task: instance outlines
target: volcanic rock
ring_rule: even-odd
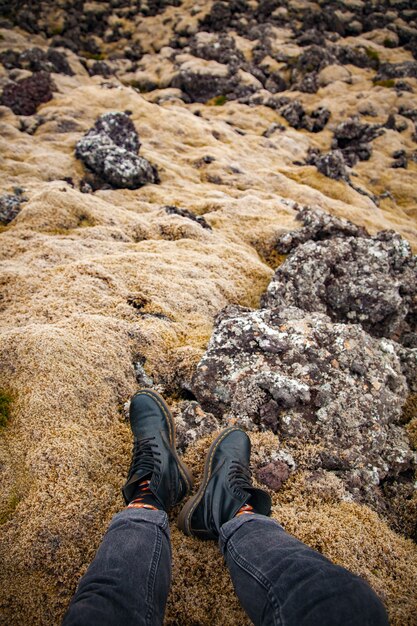
[[[201,32],[196,35],[190,42],[190,49],[192,54],[203,59],[215,61],[222,64],[231,65],[236,68],[245,63],[245,59],[241,51],[237,49],[235,41],[233,38],[223,33],[218,35]]]
[[[390,64],[392,63],[385,63],[380,66],[379,71],[374,80],[384,80],[398,78],[417,78],[417,61],[404,61],[406,62]]]
[[[352,167],[356,164],[358,160],[367,160],[371,157],[372,149],[369,142],[384,132],[381,126],[362,123],[356,118],[352,118],[339,124],[334,131],[334,139],[332,144],[332,148],[341,150],[347,164]]]
[[[348,180],[349,176],[348,170],[346,166],[346,162],[342,150],[333,150],[324,154],[317,153],[312,150],[309,152],[309,156],[307,163],[315,165],[319,172],[330,178],[337,180],[343,179],[344,180]]]
[[[0,225],[6,225],[10,222],[17,216],[20,211],[21,204],[23,200],[20,195],[10,194],[4,194],[0,196]]]
[[[301,104],[297,99],[284,104],[279,108],[279,112],[287,121],[291,126],[297,129],[303,128],[315,133],[321,131],[326,125],[330,117],[330,111],[324,107],[319,107],[311,112],[311,114],[307,114]]]
[[[310,241],[316,241],[329,239],[337,237],[369,237],[367,231],[346,219],[339,218],[317,208],[306,207],[302,207],[297,210],[296,218],[303,223],[303,227],[285,234],[280,237],[277,243],[277,249],[280,254],[286,254],[301,244]]]
[[[95,124],[77,144],[76,149],[76,157],[82,160],[86,166],[98,175],[106,182],[115,187],[135,189],[145,184],[158,182],[158,175],[155,167],[142,157],[138,156],[140,144],[138,135],[133,123],[127,114],[118,112],[111,112],[103,115],[97,120]]]
[[[211,230],[211,226],[208,223],[203,216],[199,216],[186,209],[182,209],[175,206],[165,206],[164,209],[167,214],[174,215],[178,215],[185,218],[196,222],[203,228]]]
[[[298,306],[306,311],[327,313],[333,321],[359,324],[371,334],[377,337],[388,337],[400,342],[403,335],[417,332],[417,257],[413,256],[408,242],[392,231],[383,231],[372,237],[336,237],[322,241],[309,241],[298,246],[277,270],[262,301],[264,307]]]
[[[24,115],[28,116],[36,113],[38,106],[42,103],[48,102],[53,96],[52,92],[53,84],[48,73],[44,72],[36,72],[34,74],[15,83],[10,83],[6,85],[1,96],[1,104],[11,108],[16,115]]]
[[[408,387],[394,341],[374,339],[358,325],[336,324],[324,313],[307,313],[296,307],[280,307],[255,311],[236,306],[229,306],[218,315],[208,349],[199,364],[193,382],[193,391],[204,409],[218,416],[226,414],[248,428],[268,428],[295,445],[315,444],[323,450],[319,467],[338,473],[353,497],[379,498],[374,489],[383,479],[400,475],[413,467],[414,459],[406,434],[400,425],[401,410]],[[414,357],[414,372],[417,373],[417,361]]]
[[[257,471],[256,476],[259,481],[274,491],[278,491],[290,475],[290,470],[287,464],[280,460],[276,460],[261,468]]]
[[[176,428],[177,448],[182,453],[186,450],[189,445],[200,439],[221,428],[221,424],[220,420],[210,413],[204,411],[196,401],[184,401],[179,404],[178,411],[175,412],[176,422]]]

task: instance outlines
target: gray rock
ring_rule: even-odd
[[[24,199],[20,195],[10,194],[4,194],[0,196],[0,225],[6,225],[12,221],[18,214],[21,208],[21,204]]]
[[[306,311],[327,313],[333,321],[359,324],[372,335],[379,337],[388,337],[400,342],[404,336],[416,333],[417,305],[417,258],[412,255],[409,243],[392,231],[382,231],[373,237],[351,236],[336,237],[322,241],[308,241],[298,246],[277,270],[262,301],[264,307],[298,306]]]
[[[75,155],[91,170],[112,186],[119,188],[135,189],[147,183],[154,183],[159,182],[157,171],[148,161],[137,154],[140,146],[139,138],[132,122],[127,114],[119,112],[112,112],[102,115],[95,124],[77,144]]]
[[[349,180],[349,174],[343,154],[342,150],[333,150],[324,154],[320,154],[309,160],[316,165],[318,171],[328,177],[337,180]]]
[[[380,66],[378,74],[374,77],[376,81],[380,80],[384,80],[398,78],[417,78],[417,61],[405,61],[400,63],[384,63]]]
[[[286,254],[301,244],[311,240],[315,241],[328,239],[336,237],[343,237],[354,236],[367,237],[369,236],[365,229],[343,218],[339,218],[317,208],[312,208],[307,206],[297,209],[296,219],[303,223],[303,227],[285,234],[280,237],[277,243],[277,249],[279,253]]]
[[[0,104],[8,107],[17,115],[22,115],[27,116],[35,114],[39,105],[47,102],[52,99],[55,87],[48,73],[44,72],[37,72],[15,83],[8,83],[4,88],[0,100]]]
[[[393,479],[413,468],[414,458],[406,434],[400,424],[402,406],[408,390],[395,342],[373,338],[358,325],[336,324],[324,313],[307,313],[296,307],[268,309],[254,311],[231,305],[219,314],[207,351],[198,366],[193,382],[193,391],[204,409],[219,417],[225,414],[249,429],[271,429],[295,449],[302,448],[307,444],[317,445],[322,452],[316,467],[337,473],[353,496],[366,501],[377,501],[382,497],[376,487],[388,477]],[[414,355],[414,377],[417,371],[417,363]]]
[[[186,209],[182,209],[172,205],[168,205],[163,207],[166,213],[170,215],[177,215],[184,218],[189,219],[199,224],[204,229],[212,230],[210,224],[206,221],[204,217],[197,215]]]
[[[135,377],[138,384],[141,388],[154,388],[154,382],[152,378],[147,374],[141,362],[136,360],[133,364],[135,373]]]
[[[241,51],[236,46],[235,39],[221,32],[220,34],[209,39],[204,39],[198,36],[193,38],[190,42],[190,50],[193,55],[208,60],[214,60],[221,64],[232,65],[234,69],[245,65],[245,58]]]
[[[297,69],[303,73],[318,72],[325,67],[334,63],[335,61],[335,57],[324,45],[311,45],[310,47],[306,48],[297,60]]]
[[[221,424],[220,420],[210,413],[205,412],[197,402],[193,401],[183,401],[173,410],[176,426],[177,449],[182,453],[186,450],[189,445],[200,439],[221,428]]]
[[[181,89],[192,102],[198,102],[203,103],[217,96],[229,97],[237,85],[236,77],[230,75],[224,76],[213,73],[196,71],[189,69],[181,69],[178,75],[172,80],[172,86]]]
[[[324,107],[319,107],[308,114],[306,112],[301,104],[298,100],[293,100],[282,104],[279,109],[279,113],[284,117],[291,126],[297,129],[303,128],[311,132],[320,132],[326,125],[330,117],[330,111]]]
[[[340,149],[346,162],[351,168],[355,164],[360,160],[368,160],[372,153],[370,142],[385,131],[380,125],[367,124],[360,122],[358,118],[354,117],[339,124],[334,131],[334,136],[332,144],[332,149]]]

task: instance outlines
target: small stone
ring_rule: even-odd
[[[332,144],[332,148],[341,150],[345,161],[348,166],[352,167],[356,164],[358,160],[368,160],[372,153],[370,142],[375,138],[384,132],[383,128],[379,125],[363,124],[357,117],[353,117],[339,124],[334,131],[334,138]]]
[[[200,439],[221,428],[221,422],[213,414],[206,412],[201,408],[200,404],[194,401],[182,401],[173,411],[175,417],[176,425],[177,448],[183,454],[189,445]]]
[[[274,491],[278,491],[290,476],[290,470],[286,463],[280,460],[276,460],[261,468],[257,471],[256,476],[257,480],[269,488]]]
[[[150,388],[154,387],[154,382],[152,378],[146,374],[142,364],[138,361],[133,363],[135,374],[136,380],[138,384],[141,388]]]
[[[211,230],[211,227],[204,217],[196,215],[190,211],[173,206],[165,206],[164,209],[167,214],[172,215],[178,215],[180,216],[198,223],[201,227],[206,229]]]
[[[325,154],[318,156],[314,161],[318,171],[328,177],[337,180],[348,180],[349,176],[342,150],[333,150]]]
[[[5,194],[0,196],[0,225],[6,225],[12,221],[16,217],[20,211],[22,201],[24,201],[20,194],[16,195],[10,194]]]
[[[369,237],[367,231],[346,219],[337,217],[317,208],[305,207],[297,208],[296,219],[303,223],[303,227],[285,234],[280,237],[277,243],[277,249],[279,253],[286,254],[300,244],[310,240],[315,241],[343,237],[354,236]]]

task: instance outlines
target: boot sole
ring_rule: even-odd
[[[175,421],[169,408],[162,396],[156,391],[149,389],[142,389],[135,393],[133,397],[137,395],[146,395],[152,398],[157,404],[163,413],[167,421],[169,428],[169,436],[172,452],[178,465],[180,473],[187,487],[185,496],[192,491],[194,484],[194,480],[191,472],[187,466],[180,460],[176,450],[176,434]]]
[[[206,458],[202,483],[195,496],[191,497],[184,506],[180,512],[177,521],[177,526],[182,532],[188,536],[193,536],[194,534],[191,528],[191,519],[194,512],[201,501],[204,495],[205,490],[212,474],[212,463],[215,452],[219,445],[231,432],[238,431],[242,431],[242,429],[235,426],[231,426],[222,431],[213,442],[210,447]]]

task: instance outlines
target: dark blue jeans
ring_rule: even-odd
[[[274,521],[264,516],[244,514],[227,522],[221,528],[220,543],[236,592],[243,607],[255,625],[278,626],[388,626],[387,615],[381,602],[365,581],[337,566],[287,533]],[[132,508],[126,509],[114,517],[93,562],[80,582],[63,622],[63,626],[137,626],[162,624],[171,579],[171,554],[167,514],[163,512]]]

